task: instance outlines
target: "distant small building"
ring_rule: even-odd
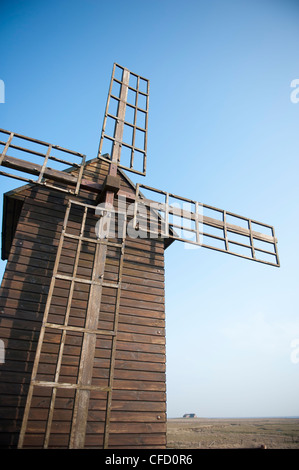
[[[185,414],[184,413],[183,418],[196,418],[197,417],[195,413],[190,413],[189,414]]]

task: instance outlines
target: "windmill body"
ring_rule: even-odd
[[[4,222],[2,234],[2,258],[8,260],[0,292],[1,333],[6,349],[6,362],[0,368],[3,415],[1,442],[2,447],[37,448],[102,448],[139,447],[162,448],[166,446],[165,329],[164,283],[164,250],[175,240],[196,244],[211,249],[279,267],[277,244],[273,227],[239,215],[141,184],[134,185],[125,174],[125,169],[145,177],[149,86],[147,80],[115,64],[113,68],[98,156],[87,162],[84,155],[64,148],[1,129],[3,137],[0,163],[4,168],[0,174],[21,180],[25,185],[4,195]],[[56,168],[49,168],[50,161],[55,161]]]

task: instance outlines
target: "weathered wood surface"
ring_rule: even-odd
[[[109,443],[109,447],[164,447],[166,443],[165,335],[164,288],[164,251],[163,240],[128,239],[124,262],[122,291],[120,303],[116,356]],[[1,367],[0,397],[1,417],[0,439],[2,447],[15,447],[17,443],[36,349],[63,220],[67,196],[44,188],[29,188],[25,189],[25,201],[9,257],[0,292],[0,319],[1,335],[6,345],[6,362]],[[49,447],[68,447],[72,411],[74,404],[75,390],[58,387]],[[52,390],[44,387],[35,387],[24,447],[42,447]],[[91,392],[85,447],[102,447],[107,393],[95,390]],[[82,334],[70,330],[67,334],[60,380],[76,384],[82,340]],[[38,373],[38,380],[53,380],[60,339],[60,332],[47,327]],[[111,353],[111,336],[97,337],[92,384],[107,386]],[[76,284],[70,312],[70,325],[80,327],[84,325],[90,286],[86,284]],[[69,285],[68,281],[57,279],[54,290],[48,321],[54,323],[62,324],[66,308]],[[110,331],[113,324],[116,292],[110,288],[104,288],[98,325],[98,329]],[[71,274],[73,264],[76,241],[68,239],[63,249],[61,268],[65,274]],[[78,275],[89,278],[94,251],[86,243],[79,260]],[[117,256],[111,249],[108,254],[105,276],[105,280],[114,282],[117,275]],[[102,184],[106,172],[94,165],[87,176]],[[86,202],[94,202],[96,195],[83,190],[79,197]],[[87,224],[87,233],[92,233],[93,224]],[[129,189],[127,181],[122,180],[122,188]],[[74,218],[72,229],[76,232],[78,224]]]

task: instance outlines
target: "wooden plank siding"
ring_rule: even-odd
[[[164,286],[164,241],[152,239],[126,239],[120,307],[109,441],[109,448],[162,448],[166,445],[165,323]],[[13,448],[17,446],[40,329],[51,279],[67,201],[69,196],[47,188],[26,186],[22,192],[24,202],[9,256],[0,291],[0,336],[5,342],[5,364],[0,364],[0,446]],[[75,390],[58,388],[49,443],[49,447],[68,448],[75,395]],[[52,389],[35,386],[24,447],[42,447],[48,415]],[[103,448],[107,392],[92,390],[90,397],[85,448]],[[77,380],[82,339],[82,333],[68,330],[59,380],[75,384]],[[46,332],[38,370],[38,380],[53,380],[61,335],[59,331],[48,328]],[[92,381],[95,385],[108,386],[112,336],[105,335],[97,339]],[[70,326],[84,327],[90,285],[76,283],[70,311]],[[62,325],[69,292],[69,281],[56,279],[48,321]],[[116,294],[115,289],[103,287],[98,329],[110,331],[113,324]],[[76,240],[70,239],[65,242],[60,262],[60,271],[66,274],[72,273]],[[101,162],[89,164],[83,176],[102,185],[107,172],[108,164]],[[89,277],[93,259],[93,249],[83,243],[77,275]],[[109,249],[105,272],[105,280],[110,282],[117,281],[118,263],[116,251]],[[81,190],[78,200],[94,205],[97,194]],[[120,185],[127,190],[131,187],[123,176]],[[94,223],[89,220],[86,227],[87,233],[94,230]],[[74,218],[71,222],[71,229],[77,230],[77,222]]]

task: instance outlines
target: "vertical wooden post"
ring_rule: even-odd
[[[70,439],[70,448],[82,448],[84,447],[89,405],[90,390],[79,388],[76,393],[73,420]],[[84,385],[89,386],[91,385],[93,369],[96,344],[96,333],[92,333],[86,332],[84,335],[79,370],[78,385],[82,386]],[[86,329],[95,331],[97,327],[99,315],[99,306],[101,302],[102,288],[101,284],[96,283],[91,285],[89,297],[89,302],[87,312],[86,325]],[[103,278],[104,274],[105,264],[107,249],[107,245],[101,244],[97,244],[96,249],[92,279],[94,281],[98,281]]]
[[[1,165],[3,161],[8,149],[11,142],[14,136],[14,133],[10,133],[9,137],[3,150],[3,151],[0,156],[0,165]]]
[[[82,448],[84,447],[89,405],[90,390],[81,388],[77,390],[70,442],[70,448]],[[120,150],[123,133],[127,97],[129,81],[129,71],[125,69],[123,73],[123,79],[120,94],[120,100],[118,110],[118,116],[115,132],[115,139],[112,154],[112,159],[109,170],[109,175],[117,176],[117,164],[119,160]],[[79,385],[85,385],[90,386],[91,384],[96,343],[96,333],[85,333],[84,335],[79,372]],[[98,283],[91,285],[89,301],[87,312],[86,328],[92,330],[97,330],[102,292],[102,285]],[[103,244],[98,244],[96,248],[93,275],[93,280],[98,281],[104,277],[105,266],[107,251],[107,245]],[[107,191],[105,197],[105,202],[108,209],[113,207],[114,195],[114,191]],[[110,417],[111,395],[111,391],[109,389],[107,413],[109,414],[105,428],[109,426]],[[109,433],[105,429],[104,446],[108,447],[108,439]],[[119,299],[120,287],[118,290],[116,310],[115,314],[117,317]],[[110,218],[108,218],[107,226],[106,230],[109,235]],[[114,338],[112,339],[113,345],[115,344]],[[110,367],[114,367],[112,363]]]
[[[118,107],[117,119],[114,136],[114,142],[111,159],[113,163],[118,163],[120,159],[121,144],[123,136],[125,115],[129,81],[130,72],[126,69],[124,69],[122,83],[120,93],[120,99]]]

